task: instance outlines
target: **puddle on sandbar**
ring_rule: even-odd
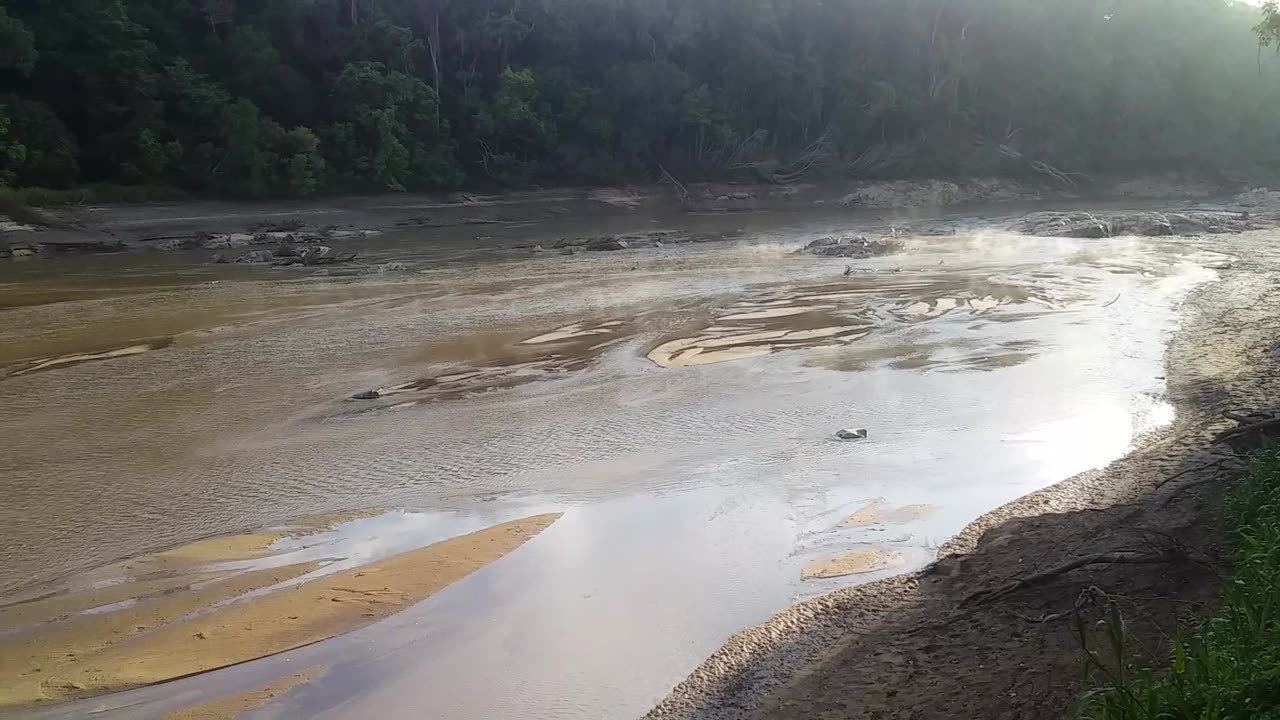
[[[531,516],[445,538],[438,537],[442,527],[423,514],[396,512],[369,517],[339,516],[304,522],[289,528],[207,539],[174,549],[121,562],[6,599],[0,606],[0,708],[75,699],[158,683],[264,657],[340,635],[399,612],[511,552],[555,522],[560,514]]]
[[[714,364],[796,349],[828,348],[834,352],[819,364],[837,370],[865,370],[883,359],[899,369],[927,369],[943,365],[957,369],[991,369],[1015,365],[1032,358],[1029,348],[980,347],[975,341],[959,339],[948,341],[972,353],[951,357],[935,357],[943,343],[915,342],[897,349],[878,347],[860,351],[858,342],[874,332],[914,326],[956,314],[970,320],[984,319],[1017,321],[1065,309],[1087,298],[1089,294],[1026,277],[1010,277],[1007,282],[960,277],[934,272],[853,277],[845,282],[764,295],[728,307],[705,323],[695,334],[663,341],[647,353],[650,360],[664,369]]]
[[[621,320],[610,320],[602,322],[578,322],[530,337],[522,333],[482,338],[489,360],[463,364],[451,363],[437,374],[398,384],[380,387],[354,395],[351,399],[358,402],[383,401],[360,409],[406,409],[425,401],[456,399],[553,378],[588,367],[610,348],[636,333],[635,323]]]

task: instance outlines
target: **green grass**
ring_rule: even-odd
[[[34,207],[54,207],[92,204],[164,202],[180,200],[189,197],[183,191],[169,186],[141,185],[93,184],[70,190],[57,190],[37,187],[4,189],[0,191],[0,198],[7,198],[10,203],[20,203]]]
[[[1191,636],[1176,642],[1170,669],[1158,676],[1149,672],[1127,677],[1105,672],[1107,685],[1084,696],[1079,716],[1093,720],[1207,720],[1280,719],[1280,449],[1274,448],[1254,454],[1245,475],[1230,486],[1224,512],[1232,535],[1233,569],[1223,591],[1222,603],[1217,612]],[[1109,641],[1118,658],[1124,655],[1123,630],[1109,631]],[[1123,624],[1113,608],[1109,628],[1123,628]]]
[[[0,188],[0,214],[20,223],[36,225],[58,225],[57,221],[38,208],[49,208],[104,204],[132,204],[179,201],[190,197],[179,189],[167,186],[137,185],[94,184],[70,190],[56,190],[36,187],[26,188]]]

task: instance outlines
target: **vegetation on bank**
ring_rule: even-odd
[[[1086,696],[1082,716],[1096,720],[1235,720],[1280,718],[1280,447],[1256,453],[1243,477],[1233,483],[1227,493],[1225,513],[1232,540],[1232,571],[1224,586],[1221,607],[1190,638],[1176,641],[1170,671],[1159,676],[1148,674],[1126,677],[1111,674],[1109,685]],[[1115,645],[1123,644],[1123,638],[1115,638]],[[1112,627],[1123,626],[1113,618]]]
[[[782,183],[818,173],[861,178],[1025,173],[1069,183],[1073,173],[1214,170],[1231,175],[1280,170],[1280,87],[1271,53],[1258,54],[1252,29],[1269,21],[1258,8],[1225,0],[430,0],[7,0],[0,16],[0,185],[65,189],[96,183],[179,187],[192,192],[254,197],[454,187],[468,183],[512,186],[660,177],[660,167],[680,177],[749,176]]]

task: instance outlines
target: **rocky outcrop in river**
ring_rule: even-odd
[[[600,236],[589,236],[560,238],[552,247],[564,251],[582,250],[596,252],[603,252],[650,248],[660,248],[669,244],[677,244],[710,242],[735,238],[741,236],[742,230],[735,230],[711,234],[695,234],[666,230],[638,233]],[[533,247],[536,252],[541,249],[541,245]]]
[[[857,259],[865,259],[899,253],[902,249],[902,243],[892,239],[869,240],[865,235],[836,237],[832,236],[820,238],[809,243],[800,252],[825,257],[833,257]]]
[[[1102,238],[1125,236],[1154,236],[1238,233],[1258,228],[1247,213],[1217,211],[1153,212],[1040,212],[1023,217],[1010,225],[1008,229],[1022,234],[1045,237]]]

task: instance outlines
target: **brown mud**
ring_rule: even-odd
[[[1280,291],[1269,278],[1280,257],[1261,232],[1239,236],[1236,250],[1247,258],[1216,282],[1193,291],[1180,329],[1166,352],[1169,398],[1178,411],[1173,425],[1145,439],[1140,449],[1102,470],[1089,472],[1007,504],[974,522],[941,550],[940,559],[919,573],[841,590],[790,608],[763,625],[738,634],[646,716],[651,719],[862,718],[1060,718],[1090,685],[1083,675],[1083,652],[1074,617],[1083,619],[1089,648],[1105,650],[1100,627],[1111,603],[1122,612],[1137,662],[1163,668],[1175,630],[1210,611],[1225,562],[1216,517],[1222,462],[1230,466],[1229,451],[1210,445],[1214,432],[1230,425],[1221,412],[1271,409],[1277,401],[1275,345],[1280,337]],[[1089,565],[1006,591],[1009,582],[1096,555],[1131,552],[1157,557],[1155,562]],[[876,520],[880,509],[873,503],[846,520],[857,525]]]

